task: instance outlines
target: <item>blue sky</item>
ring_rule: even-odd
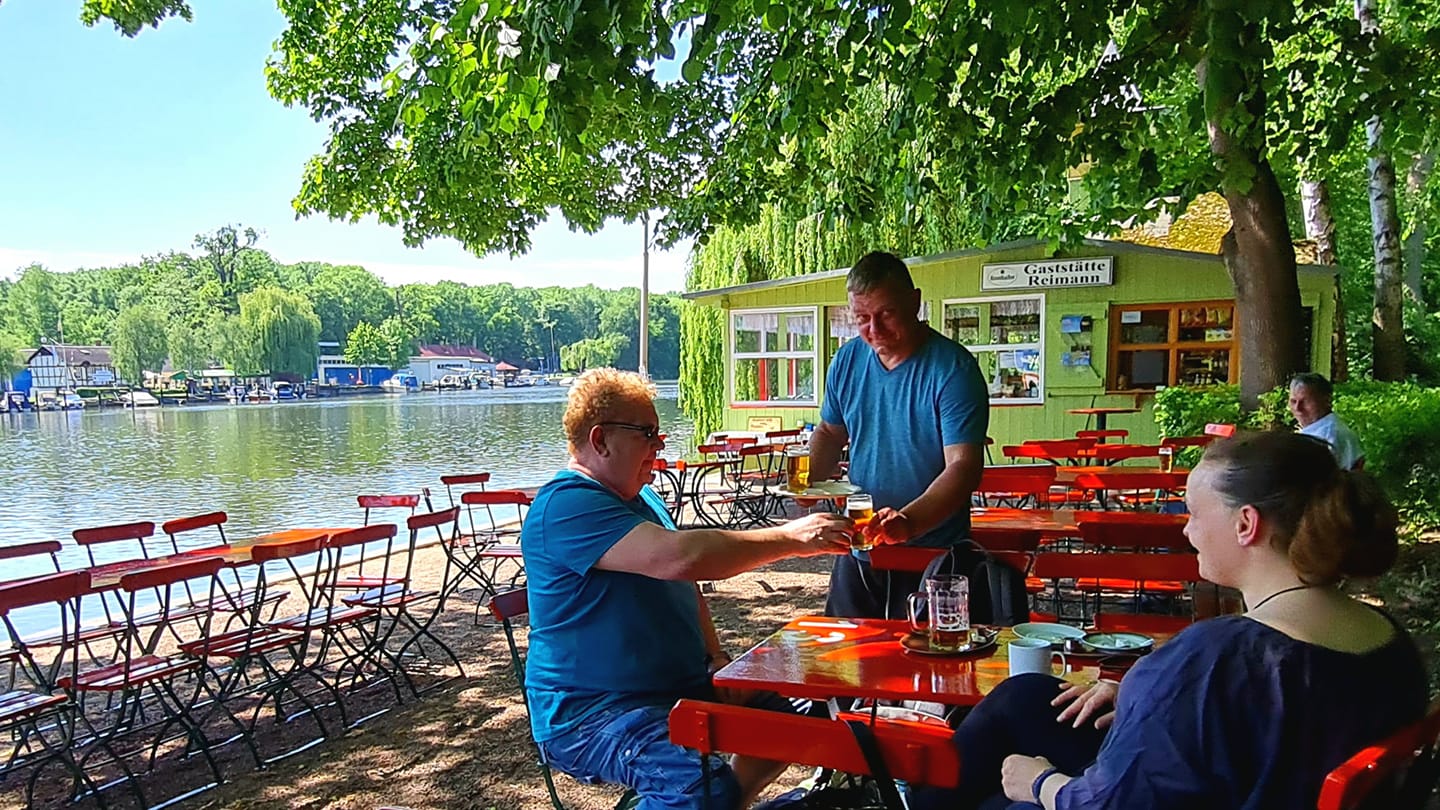
[[[301,109],[287,109],[266,94],[262,66],[285,22],[272,4],[255,0],[197,0],[194,22],[172,21],[128,40],[107,24],[88,29],[78,21],[80,0],[0,0],[0,276],[9,277],[34,260],[60,271],[134,261],[145,255],[188,250],[195,234],[238,222],[266,232],[260,246],[284,263],[307,260],[362,264],[392,284],[449,279],[475,284],[638,286],[641,272],[641,228],[616,222],[594,237],[570,232],[562,220],[548,222],[534,232],[532,252],[514,261],[502,254],[476,258],[451,240],[434,240],[419,250],[404,247],[398,231],[371,221],[353,225],[315,216],[296,222],[291,204],[304,162],[321,149],[326,131]],[[667,253],[651,253],[651,281],[654,291],[681,290],[687,245]]]

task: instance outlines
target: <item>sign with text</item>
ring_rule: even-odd
[[[1047,260],[998,264],[987,264],[982,267],[981,290],[1035,289],[1060,287],[1105,286],[1113,284],[1113,257],[1092,257],[1086,258]]]

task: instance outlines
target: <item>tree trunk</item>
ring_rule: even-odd
[[[1390,155],[1383,149],[1383,125],[1378,116],[1371,116],[1366,123],[1367,143],[1369,151],[1368,172],[1374,258],[1373,375],[1376,380],[1397,381],[1404,378],[1406,362],[1403,328],[1402,279],[1398,214],[1396,207],[1395,171]],[[1379,35],[1374,0],[1356,0],[1355,13],[1362,32]]]
[[[1420,203],[1425,185],[1434,167],[1435,155],[1430,152],[1421,152],[1414,157],[1407,175],[1407,198],[1411,200],[1410,217],[1412,229],[1405,241],[1404,252],[1404,283],[1406,291],[1416,302],[1424,303],[1422,279],[1422,264],[1425,257],[1425,243],[1428,233],[1425,216],[1420,215]]]
[[[1306,236],[1316,243],[1316,263],[1335,267],[1337,274],[1333,292],[1334,314],[1331,333],[1331,380],[1338,382],[1348,380],[1348,360],[1345,336],[1346,323],[1344,306],[1342,270],[1338,266],[1338,253],[1335,236],[1335,224],[1326,181],[1301,180],[1300,187]]]
[[[1241,405],[1247,412],[1257,409],[1260,395],[1286,382],[1300,367],[1302,341],[1300,300],[1294,247],[1290,237],[1283,194],[1266,157],[1264,63],[1253,56],[1264,39],[1256,23],[1231,4],[1211,3],[1208,24],[1210,38],[1208,56],[1197,65],[1196,73],[1209,113],[1209,145],[1222,170],[1222,190],[1233,223],[1222,242],[1222,256],[1236,292],[1236,311],[1239,342]]]

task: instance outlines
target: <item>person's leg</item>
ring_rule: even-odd
[[[962,765],[962,780],[958,791],[917,787],[912,793],[911,810],[954,810],[977,807],[1001,790],[1000,771],[1004,759],[1011,754],[1047,757],[1060,771],[1073,775],[1080,774],[1095,758],[1106,735],[1089,724],[1079,729],[1055,721],[1060,709],[1050,705],[1059,692],[1060,680],[1049,675],[1028,674],[1009,677],[973,709],[956,730],[955,739]]]
[[[740,788],[741,796],[739,808],[748,808],[762,791],[772,783],[789,767],[790,763],[739,755],[731,759],[730,764]],[[773,692],[750,692],[744,706],[789,714],[796,714],[795,706],[787,699]]]
[[[741,807],[742,786],[735,772],[721,757],[709,756],[709,780],[702,778],[701,756],[695,751],[676,745],[669,740],[668,707],[650,706],[619,712],[601,714],[569,733],[543,743],[541,747],[550,765],[588,784],[607,783],[632,788],[639,797],[638,810],[734,810]]]

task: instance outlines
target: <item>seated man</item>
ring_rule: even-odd
[[[705,807],[699,755],[669,742],[667,715],[678,698],[720,699],[789,708],[776,696],[717,695],[709,676],[727,661],[695,581],[723,579],[781,558],[847,552],[852,523],[837,515],[811,515],[778,527],[745,531],[677,530],[660,498],[648,487],[656,454],[664,447],[650,385],[634,373],[598,368],[573,382],[563,422],[573,460],[539,491],[522,529],[521,543],[528,580],[530,628],[526,686],[534,737],[549,764],[584,781],[624,785],[638,792],[642,810]],[[730,764],[713,762],[709,808],[729,810],[745,806],[786,767],[782,764],[738,757]]]
[[[1322,439],[1328,443],[1340,467],[1345,470],[1362,469],[1364,465],[1364,451],[1357,436],[1332,410],[1333,386],[1327,378],[1317,373],[1301,373],[1292,378],[1289,390],[1289,409],[1300,426],[1300,433]]]

